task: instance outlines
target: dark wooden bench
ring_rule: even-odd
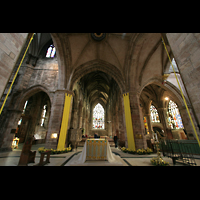
[[[40,162],[36,165],[33,166],[43,166],[48,163],[50,163],[50,157],[51,151],[45,151],[47,152],[42,152],[40,158]],[[44,162],[44,158],[46,154],[47,155],[46,159]]]
[[[36,151],[29,151],[28,163],[35,163],[35,161]]]
[[[31,148],[31,144],[24,144],[22,150],[19,161],[18,166],[26,166],[30,163],[35,163],[35,161],[36,151],[32,151],[30,150]]]

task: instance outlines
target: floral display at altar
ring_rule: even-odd
[[[41,148],[38,148],[38,152],[41,153],[49,151],[51,151],[51,154],[56,154],[67,153],[71,151],[72,150],[71,147],[68,147],[61,150],[57,150],[50,148],[52,149],[47,149],[43,147],[39,147]]]
[[[122,147],[121,150],[126,153],[135,154],[140,154],[138,155],[147,154],[153,153],[153,150],[150,148],[145,149],[141,148],[143,149],[138,149],[135,151],[129,148]]]

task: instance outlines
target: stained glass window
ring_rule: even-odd
[[[99,103],[98,103],[93,110],[93,129],[104,129],[104,110],[103,106]]]
[[[26,113],[25,112],[28,101],[29,100],[27,100],[24,105],[23,111],[22,114]]]
[[[145,128],[145,134],[149,134],[147,121],[146,117],[143,117],[143,120]]]
[[[168,122],[171,128],[174,129],[182,129],[184,128],[183,125],[181,117],[179,111],[178,107],[176,103],[170,100],[169,102],[168,109]]]
[[[44,124],[44,122],[46,114],[46,109],[47,105],[44,105],[43,108],[41,122],[41,126],[45,125]]]
[[[47,58],[51,58],[49,57],[53,58],[55,56],[56,50],[54,46],[55,45],[50,45],[50,46],[47,51],[46,56]]]
[[[151,122],[158,122],[159,124],[160,121],[157,109],[156,110],[155,106],[151,105],[150,107],[151,117]]]
[[[27,100],[24,105],[24,107],[22,113],[23,114],[25,114],[25,111],[27,106],[28,100]],[[22,120],[22,116],[18,122],[18,125],[21,125]]]

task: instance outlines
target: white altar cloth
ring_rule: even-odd
[[[82,150],[81,154],[79,154],[75,156],[64,166],[70,166],[81,165],[85,166],[83,165],[109,165],[107,166],[112,165],[123,166],[124,164],[124,163],[120,156],[113,154],[110,147],[108,140],[107,143],[107,161],[87,161],[86,163],[87,148],[87,139]],[[89,164],[85,164],[87,163],[91,163]]]

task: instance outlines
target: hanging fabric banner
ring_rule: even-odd
[[[69,114],[70,110],[71,100],[72,95],[67,93],[65,95],[65,100],[63,114],[61,126],[59,138],[57,149],[57,150],[61,149],[60,150],[64,148],[65,147],[65,143],[66,139],[68,126]]]
[[[124,107],[125,114],[126,128],[127,136],[128,148],[133,149],[131,150],[136,150],[135,148],[135,144],[133,131],[132,120],[130,108],[130,106],[129,93],[125,93],[124,95],[123,93]]]

